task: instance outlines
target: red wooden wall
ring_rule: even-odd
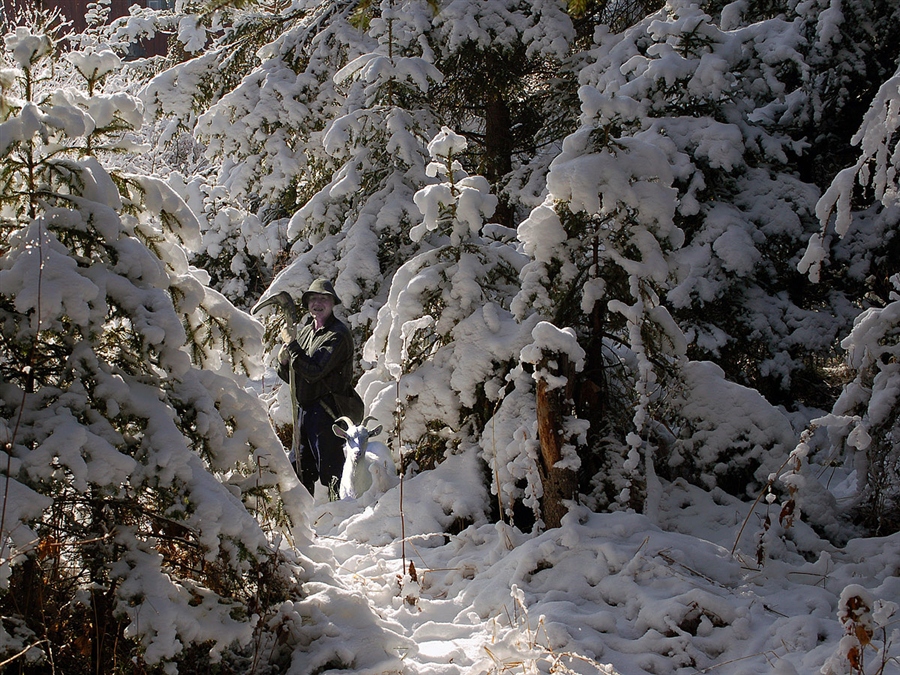
[[[49,9],[58,8],[72,24],[72,29],[79,33],[86,27],[85,14],[89,0],[0,0],[0,13],[5,14],[6,22],[14,23],[18,8],[24,7],[43,8]],[[110,19],[128,15],[130,6],[134,5],[147,6],[149,0],[111,0],[109,7],[110,11]],[[144,40],[141,44],[143,55],[162,55],[166,53],[168,35],[157,35],[153,40]],[[158,0],[160,4],[164,4],[164,0]]]

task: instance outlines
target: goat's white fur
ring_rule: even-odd
[[[354,425],[348,417],[340,417],[332,427],[334,433],[345,440],[344,450],[345,458],[339,489],[340,499],[359,499],[368,492],[378,495],[383,494],[398,483],[396,467],[387,446],[371,439],[381,432],[383,426],[379,425],[372,429],[367,428],[366,423],[374,418],[368,417],[359,425]]]

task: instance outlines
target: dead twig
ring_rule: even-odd
[[[23,656],[30,650],[34,648],[43,643],[48,643],[49,645],[49,640],[43,639],[35,643],[24,648],[23,650],[9,658],[3,661],[0,661],[0,671],[8,665],[19,658]]]

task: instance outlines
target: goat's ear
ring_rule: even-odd
[[[368,437],[372,437],[378,435],[382,430],[382,425],[379,425],[369,431],[368,426],[369,421],[376,421],[376,418],[372,416],[366,416],[360,425],[361,426],[366,428],[368,432]]]
[[[349,429],[352,425],[351,420],[347,417],[343,416],[334,421],[332,428],[333,432],[335,435],[344,439],[348,439],[349,435],[348,436]],[[342,423],[346,425],[346,429],[342,425]]]

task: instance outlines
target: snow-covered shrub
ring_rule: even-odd
[[[680,422],[661,473],[671,479],[678,476],[708,489],[718,488],[742,498],[754,498],[769,481],[771,474],[782,466],[795,444],[795,435],[787,417],[754,390],[727,380],[722,369],[711,362],[688,362],[681,371],[683,384],[672,399],[673,410]]]
[[[892,617],[896,615],[898,607],[895,602],[876,600],[870,591],[858,584],[849,584],[841,593],[838,609],[838,618],[844,629],[844,636],[835,652],[821,668],[822,675],[854,675],[872,672],[880,675],[887,672],[886,665],[898,658],[889,652],[899,632],[894,628],[888,635],[888,630]],[[869,649],[873,650],[872,659],[874,665],[870,668],[866,668],[866,654]]]

